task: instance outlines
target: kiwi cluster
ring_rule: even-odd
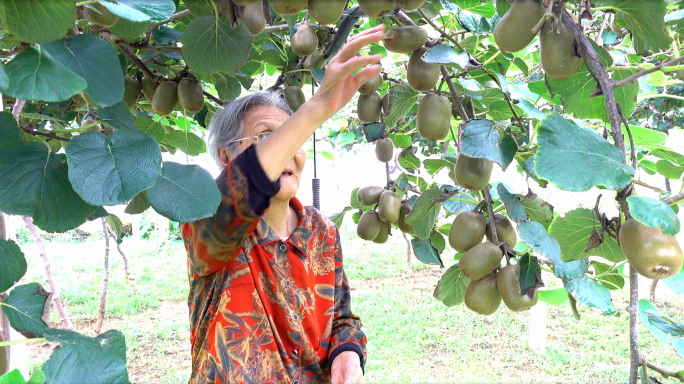
[[[556,16],[550,20],[544,22],[539,33],[540,55],[542,67],[547,75],[560,80],[565,79],[577,73],[583,61],[578,52],[578,46],[573,34],[562,22],[560,15],[564,10],[560,9],[555,12]],[[500,50],[504,52],[517,52],[527,47],[537,34],[534,28],[541,19],[545,17],[546,11],[541,0],[515,0],[496,26],[494,33],[494,39]]]
[[[370,206],[375,206],[373,210],[367,211],[362,214],[357,225],[357,235],[362,239],[382,244],[387,241],[390,234],[390,229],[392,224],[397,224],[402,230],[407,229],[405,219],[410,210],[402,201],[401,197],[395,192],[379,186],[366,186],[357,191],[356,198],[361,205]]]
[[[158,114],[164,116],[171,114],[177,107],[179,103],[187,113],[196,113],[200,111],[204,108],[204,96],[201,83],[192,76],[188,76],[178,79],[172,79],[152,78],[146,77],[139,81],[132,77],[128,76],[124,78],[124,93],[123,100],[127,105],[129,109],[135,108],[142,94],[146,100],[150,103],[153,111]]]

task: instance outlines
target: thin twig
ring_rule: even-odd
[[[640,78],[651,73],[658,71],[663,67],[672,66],[679,64],[684,62],[684,55],[664,62],[651,68],[641,70],[634,74],[622,80],[614,82],[613,89],[615,89],[625,85],[636,81]],[[595,89],[589,97],[594,97],[603,94],[601,89]]]
[[[145,44],[148,44],[151,38],[152,32],[162,25],[176,21],[180,19],[191,15],[190,9],[189,11],[188,9],[175,13],[168,19],[164,21],[156,23],[153,23],[148,26],[145,31],[145,38],[141,41]]]
[[[451,42],[463,52],[467,51],[462,47],[458,41],[448,34],[441,29],[437,27],[435,23],[426,15],[422,9],[418,8],[418,11],[426,22],[430,25],[436,30],[445,38]]]
[[[654,190],[660,192],[667,192],[657,187],[646,183],[636,179],[634,179],[634,183],[638,185],[646,187]]]
[[[117,240],[117,236],[109,226],[107,226],[108,235],[113,238],[116,243],[117,249],[122,258],[124,262],[124,266],[127,279],[135,295],[139,295],[139,291],[134,276],[130,269],[128,257],[126,255],[123,251],[121,245]]]
[[[268,26],[264,28],[264,32],[270,32],[289,29],[289,25],[287,24],[276,24],[278,25]],[[300,25],[304,24],[309,26],[313,28],[327,30],[325,31],[330,31],[332,28],[328,26],[323,25],[316,23],[297,23]]]
[[[17,54],[21,51],[21,45],[19,45],[10,50],[0,50],[0,57],[4,57],[11,56]]]
[[[25,127],[20,127],[23,132],[29,133],[33,135],[48,137],[54,139],[65,141],[69,141],[71,139],[63,137],[57,135],[53,133],[37,131],[38,130],[33,130],[29,128]]]
[[[488,214],[488,223],[490,228],[491,234],[491,240],[493,244],[498,245],[499,243],[495,221],[495,215],[493,211],[492,204],[492,198],[490,194],[488,186],[484,188],[485,200],[487,208]],[[513,246],[515,245],[510,245]]]
[[[97,321],[94,327],[95,334],[99,335],[101,331],[105,313],[106,311],[106,300],[108,283],[109,275],[109,235],[107,229],[107,225],[106,221],[104,217],[101,218],[105,243],[104,268],[104,272],[103,287],[101,296],[99,313]]]
[[[221,106],[225,104],[225,103],[215,96],[211,94],[206,91],[203,91],[204,96],[213,101]]]
[[[650,299],[651,301],[655,301],[655,293],[656,289],[659,279],[653,279],[650,288],[649,293]]]
[[[663,202],[669,205],[680,202],[680,201],[684,200],[684,193],[680,193],[680,194],[675,195],[663,200]]]
[[[638,379],[639,354],[638,349],[638,324],[637,320],[638,306],[638,274],[630,265],[630,304],[628,308],[630,315],[629,334],[630,332],[630,355],[631,359],[630,368],[630,384],[636,384]]]
[[[97,32],[98,36],[108,42],[119,47],[147,77],[151,78],[155,77],[152,72],[133,51],[129,48],[127,43],[117,36],[115,35],[105,28],[100,28]]]
[[[641,365],[646,365],[650,369],[659,373],[665,378],[673,378],[679,380],[680,382],[684,382],[684,371],[675,372],[664,369],[656,366],[647,361],[645,358],[641,357],[640,360]]]
[[[462,147],[462,138],[465,125],[470,119],[464,108],[462,102],[461,104],[460,96],[452,80],[448,75],[449,75],[447,68],[445,66],[441,66],[441,72],[447,84],[457,109],[460,116],[463,121],[463,123],[459,125],[458,134],[458,140],[454,136],[454,132],[450,125],[450,127],[453,138],[455,142],[456,140],[457,150],[460,154]],[[459,117],[453,113],[452,109],[452,115],[457,118]]]

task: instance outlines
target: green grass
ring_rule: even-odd
[[[580,305],[581,321],[574,320],[568,305],[548,306],[547,322],[548,336],[546,355],[537,354],[528,349],[529,312],[513,313],[501,305],[491,325],[463,306],[448,308],[432,297],[432,292],[443,270],[437,266],[427,266],[413,259],[410,264],[406,262],[406,243],[400,234],[395,234],[387,244],[379,245],[359,240],[349,219],[341,230],[346,272],[352,286],[353,310],[362,317],[369,342],[366,378],[369,382],[592,382],[599,383],[626,382],[629,363],[627,302],[626,295],[614,291],[613,299],[622,316],[606,318],[596,310]],[[153,243],[147,242],[142,245],[145,252],[130,259],[142,294],[135,297],[127,284],[121,260],[114,248],[110,256],[112,270],[107,307],[109,317],[105,328],[115,327],[125,334],[129,352],[129,371],[134,382],[151,382],[178,383],[187,382],[190,366],[189,335],[187,328],[187,283],[185,251],[181,243],[171,242],[155,248]],[[53,271],[60,284],[67,309],[85,331],[92,327],[87,321],[97,317],[101,287],[103,245],[101,240],[84,244],[48,244],[48,250],[53,261]],[[642,325],[640,336],[641,353],[655,364],[675,371],[684,369],[684,360],[652,337]],[[674,296],[660,285],[656,305],[660,311],[684,321],[684,298]],[[35,257],[30,257],[29,278],[42,280],[42,270]],[[47,356],[47,352],[36,352],[31,366],[38,366]],[[561,286],[559,281],[545,273],[544,279],[549,287]],[[453,263],[453,251],[448,250],[442,255],[446,265]],[[644,280],[640,297],[647,296],[649,282]]]

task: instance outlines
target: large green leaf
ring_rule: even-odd
[[[136,127],[133,116],[124,101],[122,100],[109,107],[103,107],[99,108],[99,116],[103,123],[109,126],[115,130],[119,131],[132,138],[143,138],[148,137]]]
[[[133,215],[142,213],[147,210],[150,206],[147,196],[147,191],[142,191],[131,200],[125,209],[125,213]]]
[[[124,92],[123,74],[116,51],[111,44],[92,34],[80,34],[65,40],[59,40],[42,46],[53,58],[81,77],[85,79],[88,85],[85,91],[91,98],[95,104],[102,106],[111,106],[122,99]]]
[[[113,132],[109,138],[98,132],[88,132],[71,139],[65,148],[69,167],[69,179],[74,188],[85,201],[96,206],[124,204],[142,191],[154,185],[161,171],[161,154],[159,146],[153,138],[148,136],[141,139],[130,138],[119,132]]]
[[[617,313],[617,312],[612,302],[610,291],[594,279],[585,276],[580,278],[564,281],[564,285],[567,291],[578,301],[588,306],[598,308],[606,316],[611,316]]]
[[[508,166],[515,153],[516,148],[512,148],[511,152],[507,146],[502,144],[502,138],[493,121],[482,119],[475,119],[469,121],[465,126],[462,139],[462,152],[472,157],[486,158],[497,163],[504,169]]]
[[[208,16],[194,19],[187,26],[182,36],[183,56],[188,66],[194,71],[201,74],[209,74],[220,72],[227,74],[233,74],[244,64],[249,56],[253,40],[253,36],[245,26],[241,23],[234,29],[230,27],[230,22],[219,17]]]
[[[417,238],[411,240],[414,253],[419,260],[424,263],[429,264],[438,265],[442,265],[438,249],[437,250],[430,241]]]
[[[526,220],[528,216],[523,205],[522,205],[520,197],[518,195],[510,193],[503,184],[500,183],[497,187],[497,192],[499,197],[506,207],[508,212],[508,216],[515,221],[519,221]]]
[[[32,216],[36,225],[47,232],[63,232],[77,227],[83,223],[96,211],[97,207],[87,204],[74,190],[68,178],[68,172],[65,155],[49,153],[48,148],[41,143],[33,141],[13,143],[0,146],[0,211],[10,214]]]
[[[639,302],[639,317],[641,321],[648,329],[663,345],[670,346],[675,350],[680,357],[684,358],[684,338],[674,336],[670,334],[663,332],[660,328],[653,324],[648,319],[654,315],[660,315],[656,308],[646,299],[641,299]]]
[[[643,196],[636,196],[634,195],[627,198],[630,213],[633,218],[643,224],[650,227],[660,227],[665,235],[673,236],[680,231],[680,222],[674,210],[667,204],[661,201],[651,198]]]
[[[444,44],[440,44],[430,49],[422,58],[425,63],[433,63],[448,66],[455,67],[462,71],[464,71],[472,66],[477,64],[474,60],[469,52],[465,52],[457,53],[453,47]]]
[[[220,203],[221,195],[215,181],[207,171],[197,165],[185,165],[164,161],[161,174],[153,187],[147,190],[147,196],[151,205],[157,212],[174,221],[181,222],[191,222],[214,215]]]
[[[22,140],[22,132],[19,128],[12,114],[5,112],[0,112],[0,145],[23,141]]]
[[[553,220],[553,206],[543,200],[531,191],[529,191],[528,194],[523,197],[521,203],[527,213],[532,221],[544,222],[548,222]]]
[[[14,57],[5,67],[11,86],[4,92],[8,95],[17,98],[29,100],[38,100],[54,102],[65,100],[85,89],[88,85],[86,80],[69,69],[54,58],[39,46],[35,46]]]
[[[119,330],[110,330],[94,338],[79,334],[73,331],[56,329],[52,329],[45,333],[44,337],[52,342],[57,342],[62,345],[54,351],[42,368],[46,378],[46,383],[63,383],[126,384],[130,383],[126,366],[126,347],[124,335]]]
[[[33,338],[42,336],[49,328],[50,294],[46,292],[40,284],[36,283],[31,283],[15,287],[6,298],[4,304],[2,304],[4,314],[6,315],[12,327],[27,338]]]
[[[595,186],[603,186],[607,188],[617,190],[623,188],[631,182],[634,169],[622,163],[624,156],[621,151],[595,132],[571,123],[555,112],[546,116],[542,121],[538,133],[539,149],[535,157],[536,172],[539,177],[549,180],[560,189],[570,191],[585,191]]]
[[[0,238],[0,293],[7,290],[23,277],[27,269],[27,264],[23,253],[19,247],[12,241],[8,241]]]
[[[566,262],[561,259],[561,248],[555,238],[549,235],[543,225],[537,222],[524,221],[518,225],[518,231],[523,241],[537,252],[543,255],[554,263],[554,274],[563,279],[571,279],[578,278],[584,275],[588,268],[589,264],[587,259]]]
[[[162,143],[167,144],[182,151],[190,156],[196,156],[206,151],[205,142],[192,132],[179,130],[174,130],[167,135]]]
[[[140,36],[146,29],[150,22],[136,22],[132,21],[122,18],[120,18],[114,26],[109,28],[111,32],[117,36],[126,39],[135,39],[140,37]]]
[[[460,269],[457,263],[448,268],[443,274],[433,292],[433,297],[442,302],[448,307],[452,307],[460,304],[464,301],[465,291],[470,280],[468,278]]]
[[[568,300],[568,292],[563,288],[557,288],[559,289],[545,290],[538,290],[537,292],[539,300],[547,303],[553,305],[558,305],[566,303]]]
[[[658,0],[597,0],[593,2],[596,6],[604,6],[611,7],[618,11],[616,13],[617,24],[622,27],[627,28],[631,34],[634,47],[638,54],[645,54],[652,51],[655,52],[668,49],[672,40],[668,34],[665,24],[665,16],[667,12],[667,2]]]
[[[429,239],[431,232],[441,208],[440,203],[432,203],[431,200],[442,193],[438,188],[431,188],[423,193],[416,201],[413,206],[411,213],[405,219],[407,224],[411,225],[414,229],[414,233],[421,239],[425,240]]]
[[[596,280],[601,284],[610,290],[615,290],[624,288],[625,281],[623,277],[621,276],[614,270],[610,273],[606,273],[612,268],[608,265],[597,261],[592,261],[591,264],[594,268],[596,275]],[[602,274],[606,274],[600,277],[598,276]]]
[[[9,88],[9,77],[8,77],[3,64],[1,62],[0,64],[0,91],[3,92]]]
[[[541,284],[543,287],[543,282],[541,282],[541,270],[535,257],[526,253],[525,255],[521,256],[518,262],[520,266],[520,274],[519,281],[522,293],[525,294],[532,289],[539,286]]]
[[[600,231],[600,223],[593,210],[585,208],[579,208],[567,213],[565,217],[560,217],[554,220],[550,227],[549,232],[558,242],[561,248],[561,256],[562,260],[567,261],[586,258],[590,256],[600,256],[611,262],[618,262],[624,260],[625,257],[620,247],[615,240],[606,234],[602,244],[585,252],[584,250],[587,246],[592,235],[592,230]]]
[[[135,119],[135,126],[141,131],[153,137],[157,143],[161,143],[166,136],[165,128],[159,123],[149,118],[143,117],[139,117]]]
[[[63,36],[69,28],[73,28],[77,17],[75,4],[73,0],[53,0],[49,1],[39,0],[2,0],[0,4],[0,18],[5,29],[17,39],[25,42],[38,44],[50,42]]]
[[[176,10],[176,7],[173,0],[98,0],[98,2],[106,7],[113,13],[125,19],[137,22],[142,22],[146,21],[155,22],[161,22],[170,18]]]
[[[406,83],[400,82],[390,89],[390,103],[389,114],[383,118],[384,122],[388,128],[394,127],[400,119],[404,117],[411,109],[424,95],[415,90]]]

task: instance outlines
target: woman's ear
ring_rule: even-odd
[[[220,162],[223,167],[225,168],[229,162],[231,158],[228,154],[226,150],[222,148],[217,148],[217,155]]]

